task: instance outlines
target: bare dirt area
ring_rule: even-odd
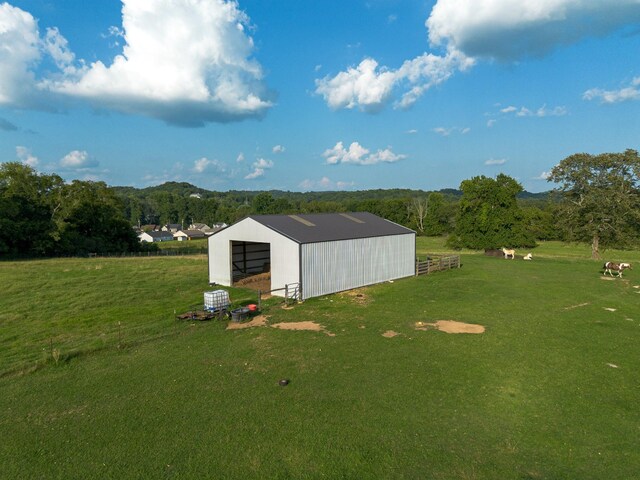
[[[262,327],[267,325],[267,317],[263,315],[258,315],[248,322],[229,322],[228,327],[227,325],[227,330],[236,330],[249,328],[256,327]]]
[[[440,320],[434,323],[416,322],[415,327],[416,330],[430,330],[435,329],[447,333],[456,334],[460,333],[475,334],[480,334],[485,332],[485,327],[477,324],[471,324],[450,320]]]
[[[283,322],[276,324],[270,325],[274,328],[285,330],[304,330],[311,331],[322,332],[330,336],[335,336],[335,334],[327,331],[325,327],[312,321],[304,321],[302,322]]]
[[[270,272],[253,275],[234,282],[233,287],[246,288],[253,290],[260,290],[264,292],[267,292],[271,290],[271,277]]]
[[[392,338],[400,335],[399,333],[392,330],[388,330],[382,334],[383,337],[388,338]]]
[[[370,303],[370,299],[362,289],[355,289],[343,292],[339,295],[350,297],[354,303],[361,305],[366,305]]]

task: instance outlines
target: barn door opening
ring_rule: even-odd
[[[258,290],[267,291],[271,290],[271,256],[269,243],[263,243],[240,241],[231,241],[231,267],[232,271],[233,285]]]

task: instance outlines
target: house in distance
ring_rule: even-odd
[[[234,281],[249,276],[270,273],[270,286],[274,295],[284,296],[285,286],[294,286],[299,289],[301,300],[414,275],[415,271],[415,232],[407,228],[367,212],[349,213],[303,214],[297,215],[251,215],[211,235],[208,240],[209,283],[232,287]]]

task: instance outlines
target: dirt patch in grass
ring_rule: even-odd
[[[343,292],[342,291],[342,295],[346,296],[352,299],[354,303],[362,305],[366,305],[370,303],[370,298],[360,289],[355,289]]]
[[[229,322],[228,327],[227,325],[227,330],[234,330],[266,326],[267,324],[267,317],[263,315],[258,315],[248,322]]]
[[[388,338],[392,338],[397,336],[400,335],[399,333],[392,330],[388,330],[382,334],[383,337]]]
[[[478,334],[484,333],[485,327],[478,324],[471,324],[450,320],[440,320],[434,323],[417,322],[415,325],[415,330],[427,330],[436,329],[443,332],[455,334],[459,333]]]
[[[607,276],[600,276],[601,280],[605,280],[610,281],[615,280],[615,277]]]
[[[301,322],[283,322],[271,325],[274,328],[285,330],[302,330],[311,331],[322,332],[330,336],[335,336],[335,334],[327,331],[325,327],[312,321],[305,321]]]

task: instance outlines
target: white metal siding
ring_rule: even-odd
[[[415,271],[415,233],[399,235],[307,244],[302,245],[302,295],[304,299],[414,275]]]
[[[209,282],[227,286],[231,286],[232,282],[231,253],[231,241],[270,243],[271,278],[271,289],[284,288],[288,284],[299,282],[299,244],[257,222],[250,218],[247,218],[213,235],[208,239],[209,257]],[[274,292],[274,295],[284,296],[284,292]]]

